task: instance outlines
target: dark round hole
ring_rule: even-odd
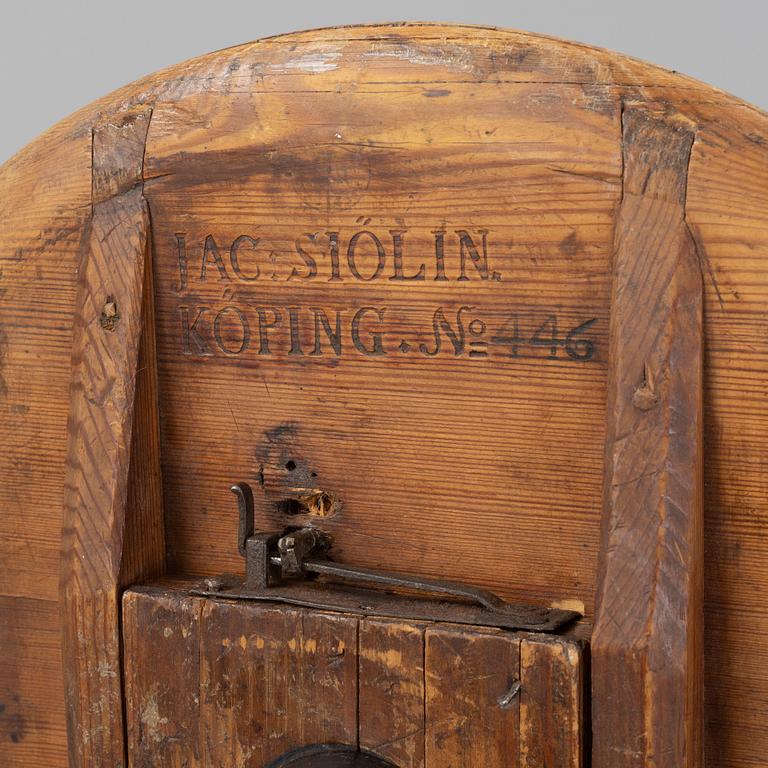
[[[293,460],[289,460],[286,464],[285,466],[288,471],[294,471],[296,468],[296,464]]]
[[[339,745],[316,745],[311,747],[296,750],[284,755],[270,764],[268,768],[397,768],[390,762],[382,759],[375,755],[352,747]]]
[[[278,502],[278,509],[281,514],[292,516],[306,514],[306,509],[298,500],[292,499],[286,499]]]

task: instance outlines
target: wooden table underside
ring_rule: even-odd
[[[319,488],[335,501],[324,524],[349,562],[472,581],[511,599],[581,608],[595,629],[594,649],[610,661],[593,667],[604,697],[617,686],[609,671],[626,663],[639,718],[611,722],[620,709],[610,704],[594,718],[610,738],[595,765],[643,765],[649,755],[698,755],[695,709],[701,695],[698,603],[704,563],[706,765],[730,768],[762,764],[768,741],[760,705],[766,695],[766,613],[752,595],[767,587],[763,530],[768,513],[761,460],[764,453],[768,220],[768,125],[763,114],[700,84],[605,52],[515,33],[422,25],[307,32],[214,54],[129,88],[65,122],[1,169],[0,431],[9,438],[0,459],[0,556],[5,568],[0,604],[0,748],[10,765],[65,764],[64,700],[69,697],[72,761],[124,760],[121,715],[119,596],[123,588],[168,572],[199,576],[239,570],[229,483],[248,479],[257,490],[258,519],[270,529],[313,516],[285,517],[286,503]],[[654,704],[660,678],[672,680],[682,731],[646,729],[645,722],[670,722]],[[681,337],[704,340],[703,385],[695,396],[702,346],[675,345]],[[697,496],[702,445],[705,453],[704,501]],[[621,424],[637,437],[629,454]],[[663,655],[672,631],[676,651]]]

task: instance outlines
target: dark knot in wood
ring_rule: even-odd
[[[643,385],[635,390],[632,400],[635,407],[642,411],[647,411],[655,407],[659,400],[658,394],[646,385]]]
[[[648,411],[655,407],[659,401],[659,396],[656,390],[652,372],[647,364],[644,367],[643,381],[634,391],[632,399],[633,405],[641,411]]]

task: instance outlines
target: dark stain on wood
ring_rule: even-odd
[[[9,704],[0,703],[0,750],[3,741],[9,741],[14,744],[18,744],[25,738],[26,726],[23,710],[22,703],[17,695],[12,695]]]

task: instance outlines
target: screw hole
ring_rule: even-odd
[[[296,468],[296,464],[293,460],[289,460],[286,464],[285,466],[288,471],[294,471]]]
[[[285,515],[292,516],[304,514],[306,513],[306,509],[298,500],[292,499],[286,499],[278,502],[278,508],[281,513]]]

